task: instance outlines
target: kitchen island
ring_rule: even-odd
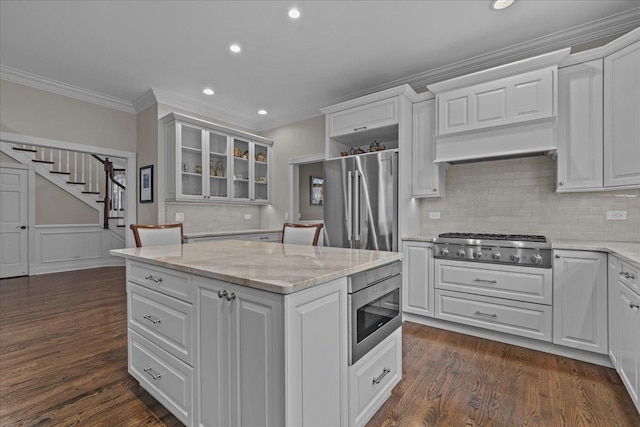
[[[128,329],[128,370],[144,388],[187,425],[209,426],[228,425],[363,425],[384,402],[401,378],[401,328],[397,329],[359,360],[349,365],[349,327],[347,295],[348,277],[357,273],[382,270],[402,258],[399,253],[242,241],[212,241],[179,245],[114,250],[111,254],[127,258]]]

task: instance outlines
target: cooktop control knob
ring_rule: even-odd
[[[501,253],[499,252],[493,252],[492,254],[492,258],[497,261],[501,259]]]
[[[543,259],[541,255],[538,252],[531,257],[531,261],[532,263],[537,265],[541,263]]]
[[[443,256],[448,256],[449,254],[449,250],[448,248],[444,248],[440,251],[440,255]]]
[[[477,250],[473,252],[473,258],[478,259],[482,257],[482,252],[479,250]]]
[[[459,249],[457,252],[457,256],[462,257],[463,257],[467,254],[466,253],[464,249]]]
[[[516,253],[512,254],[511,254],[510,258],[512,262],[518,263],[520,260],[520,255],[519,255]]]

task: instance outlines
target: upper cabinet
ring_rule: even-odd
[[[162,119],[165,125],[166,157],[166,200],[189,201],[211,201],[268,204],[270,199],[270,149],[273,142],[261,137],[175,113],[171,113]]]
[[[445,197],[445,166],[434,164],[436,152],[435,142],[436,114],[436,110],[435,99],[413,103],[413,117],[412,162],[412,168],[411,191],[413,197]]]
[[[346,110],[337,112],[329,116],[329,134],[331,138],[339,139],[349,139],[348,135],[355,134],[359,132],[372,131],[381,128],[398,124],[398,99],[395,97],[390,99],[386,99]]]
[[[604,89],[604,154],[605,168],[604,183],[605,187],[631,186],[640,186],[640,40],[631,45],[606,57],[604,61],[605,72]]]
[[[640,100],[640,30],[635,30],[601,48],[572,56],[569,64],[559,70],[559,97],[557,191],[562,192],[636,188],[640,187]]]

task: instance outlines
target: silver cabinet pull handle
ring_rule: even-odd
[[[485,316],[495,318],[497,317],[497,314],[493,313],[495,314],[483,313],[479,311],[476,311],[475,314],[481,316]]]
[[[219,290],[218,293],[218,297],[221,298],[226,297],[228,294],[229,293],[225,290]]]
[[[631,309],[640,309],[640,305],[632,303],[631,301],[629,304],[629,305]]]
[[[226,294],[225,296],[226,300],[229,301],[230,301],[236,298],[235,292],[234,294],[233,292],[230,294]],[[226,293],[226,291],[224,292]]]
[[[145,276],[145,279],[158,283],[163,281],[162,277],[155,277],[152,275],[149,275]]]
[[[373,382],[372,385],[375,385],[380,383],[385,376],[389,373],[390,373],[390,369],[386,368],[383,368],[383,371],[381,375],[376,378],[373,378]]]
[[[477,278],[474,280],[477,282],[487,283],[496,284],[497,282],[497,280],[488,280]]]
[[[361,127],[355,128],[353,129],[354,131],[365,130],[367,129],[367,126],[363,126]]]
[[[154,372],[151,367],[147,367],[143,369],[145,370],[144,371],[151,376],[153,380],[157,380],[161,378],[161,374],[157,373]]]
[[[143,318],[147,320],[148,320],[154,324],[156,324],[161,323],[161,319],[152,317],[151,315],[144,315]]]

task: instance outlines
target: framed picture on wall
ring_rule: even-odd
[[[140,203],[153,203],[153,165],[149,165],[140,168],[139,185],[139,199]]]
[[[315,177],[311,176],[310,199],[310,205],[323,205],[323,193],[324,179],[319,177]]]

